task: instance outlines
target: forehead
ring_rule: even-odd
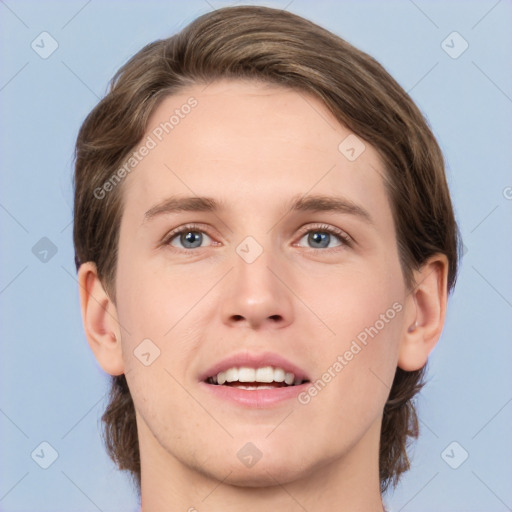
[[[340,193],[377,209],[388,208],[382,178],[384,172],[382,163],[376,150],[359,139],[337,121],[320,100],[308,94],[276,85],[247,81],[224,80],[205,85],[194,85],[165,98],[151,116],[141,146],[150,147],[126,179],[124,194],[127,209],[145,210],[173,194],[215,197],[221,202],[257,212],[277,207],[292,196],[309,193]],[[346,153],[347,141],[360,155],[354,159],[353,153]]]

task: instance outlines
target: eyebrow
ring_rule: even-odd
[[[346,198],[326,195],[310,195],[306,196],[294,197],[290,202],[290,210],[304,212],[326,212],[350,214],[359,218],[369,224],[373,224],[373,220],[370,214],[365,208]]]
[[[368,211],[361,206],[346,198],[326,195],[311,195],[305,196],[299,195],[292,197],[288,204],[287,211],[306,212],[325,212],[349,214],[359,218],[369,224],[375,223]],[[144,222],[148,221],[160,215],[176,213],[184,211],[195,212],[216,212],[227,209],[224,201],[218,201],[210,197],[188,197],[172,196],[149,209],[144,215]]]
[[[183,211],[198,212],[215,212],[224,209],[224,204],[212,198],[206,197],[185,197],[173,196],[150,208],[144,215],[144,222],[148,221],[158,216],[165,214],[170,214]]]

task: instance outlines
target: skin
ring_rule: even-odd
[[[383,511],[379,488],[378,451],[382,413],[397,365],[406,370],[421,369],[441,335],[446,309],[447,260],[443,254],[432,257],[414,276],[418,285],[411,291],[406,287],[399,262],[394,225],[382,178],[385,170],[376,150],[365,142],[366,150],[352,163],[337,148],[351,132],[339,124],[318,99],[282,87],[224,79],[206,86],[197,85],[165,99],[149,119],[147,135],[193,95],[199,104],[142,160],[122,184],[125,203],[120,232],[115,305],[106,292],[91,261],[79,269],[82,316],[88,341],[101,367],[111,375],[125,374],[135,403],[142,465],[142,510],[281,511],[314,510]],[[396,302],[403,308],[306,406],[293,399],[273,408],[246,409],[213,397],[201,389],[197,376],[216,362],[238,351],[275,351],[301,367],[315,380],[321,377],[365,327],[371,326]],[[292,196],[309,194],[339,195],[363,207],[371,215],[372,223],[345,212],[288,212],[286,207]],[[219,212],[177,212],[144,221],[145,212],[172,195],[212,197],[226,204]],[[161,241],[174,229],[190,223],[201,223],[202,247],[193,248],[178,236],[166,245]],[[144,366],[132,352],[147,337],[162,351],[152,365]],[[250,265],[236,253],[236,247],[249,235],[262,247],[263,253]],[[319,224],[337,228],[352,237],[351,247],[332,234],[322,247],[306,236],[323,231]],[[261,459],[251,468],[244,467],[236,453],[249,441],[263,453]]]

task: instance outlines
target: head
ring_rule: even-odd
[[[121,469],[128,469],[140,486],[141,442],[151,451],[150,439],[187,466],[221,478],[232,470],[234,483],[257,486],[266,482],[264,468],[291,480],[351,451],[368,431],[378,428],[378,467],[382,491],[408,469],[407,442],[418,435],[418,421],[412,399],[422,386],[427,359],[442,331],[447,295],[455,284],[459,241],[441,151],[423,115],[403,89],[373,58],[317,25],[291,13],[263,7],[231,7],[201,16],[173,37],[147,45],[118,71],[108,93],[83,122],[76,145],[74,241],[83,305],[88,295],[94,299],[82,310],[88,341],[103,369],[112,376],[110,402],[103,416],[108,453]],[[316,393],[305,392],[291,416],[270,436],[266,436],[281,417],[276,409],[234,416],[232,408],[218,409],[218,422],[209,415],[212,405],[197,379],[210,364],[238,350],[278,351],[306,370],[311,383],[318,382]],[[250,440],[263,452],[261,471],[241,467],[235,452]],[[317,200],[314,212],[304,205],[311,196],[344,197],[342,210],[335,212]],[[150,350],[160,355],[147,367],[133,354],[145,339],[151,339]],[[162,213],[169,196],[197,198],[177,211]],[[187,230],[204,243],[192,249],[174,228],[193,223]],[[250,263],[240,255],[240,247],[247,239],[258,256]],[[311,248],[310,230],[330,241],[329,246]],[[297,460],[284,459],[300,441]],[[220,208],[214,209],[197,197],[213,198]],[[353,355],[340,366],[333,367],[348,350]],[[326,235],[326,228],[335,226],[339,232]],[[230,427],[227,435],[217,422]]]

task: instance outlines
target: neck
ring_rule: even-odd
[[[220,479],[179,460],[162,447],[143,423],[139,427],[139,436],[141,459],[141,512],[177,511],[200,512],[207,510],[211,512],[259,512],[266,509],[287,512],[310,510],[331,510],[353,512],[383,512],[378,469],[380,423],[376,422],[348,453],[307,468],[300,472],[298,477],[291,477],[282,471],[273,472],[271,468],[260,467],[260,478],[249,485],[230,483],[231,473],[228,469]]]

